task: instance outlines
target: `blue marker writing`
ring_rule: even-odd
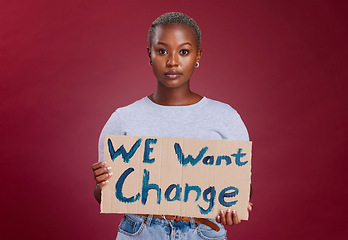
[[[116,198],[120,201],[126,203],[131,203],[136,201],[139,200],[140,196],[140,192],[139,194],[138,192],[136,196],[129,197],[131,198],[124,197],[122,192],[124,183],[126,178],[128,177],[128,175],[134,171],[134,168],[127,168],[122,174],[116,183],[115,188],[116,192],[115,193]]]
[[[242,162],[239,160],[247,154],[245,153],[241,153],[242,149],[240,148],[239,148],[237,153],[235,154],[231,154],[231,156],[235,157],[235,161],[236,165],[241,166],[246,165],[244,164],[248,163],[248,161],[244,162]]]
[[[182,189],[180,185],[178,184],[171,184],[166,190],[164,195],[166,200],[169,201],[174,201],[176,200],[181,201],[181,195]],[[170,198],[171,193],[175,188],[175,193],[174,197]]]
[[[203,197],[204,201],[208,202],[209,204],[208,208],[206,209],[202,208],[199,204],[198,206],[200,210],[201,214],[208,214],[212,209],[214,205],[214,203],[216,192],[215,187],[208,187],[203,193]],[[210,198],[209,196],[210,194]]]
[[[153,163],[155,160],[155,158],[150,159],[150,156],[149,156],[152,151],[153,153],[153,148],[150,147],[150,144],[155,144],[157,143],[157,139],[153,139],[149,138],[145,140],[144,157],[143,162],[146,163]]]
[[[149,184],[149,171],[145,169],[144,170],[143,178],[142,189],[142,196],[141,201],[144,206],[146,202],[148,197],[148,191],[152,189],[156,190],[157,192],[157,204],[160,204],[161,200],[161,189],[158,185],[153,183],[151,184]]]
[[[227,202],[226,203],[225,198],[230,198],[234,197],[239,194],[239,189],[235,187],[231,186],[223,189],[220,193],[218,199],[221,205],[225,206],[226,207],[231,207],[231,206],[236,204],[238,200],[233,201],[229,202]],[[235,190],[232,192],[228,193],[226,192],[230,190]]]
[[[187,155],[189,156],[185,157],[182,151],[182,150],[181,146],[177,143],[175,143],[174,146],[175,151],[177,155],[179,162],[184,166],[185,166],[190,162],[192,166],[196,165],[203,157],[206,152],[207,152],[208,148],[209,147],[206,147],[202,148],[196,158],[192,158],[194,157],[191,155]]]
[[[110,156],[113,161],[120,155],[122,155],[123,161],[126,163],[128,163],[130,158],[132,158],[136,151],[139,147],[141,142],[141,138],[139,138],[131,148],[129,152],[126,151],[124,147],[124,145],[122,145],[115,151],[111,140],[109,137],[108,141],[108,145]]]

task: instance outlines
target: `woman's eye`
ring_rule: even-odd
[[[164,49],[160,49],[159,48],[158,53],[162,55],[167,54],[167,51]]]
[[[188,54],[190,52],[186,49],[184,49],[180,51],[180,54],[184,56]]]

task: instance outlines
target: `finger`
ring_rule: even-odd
[[[220,211],[220,215],[221,223],[224,225],[226,225],[226,220],[225,215],[223,210]]]
[[[107,180],[108,179],[112,176],[112,172],[108,172],[110,173],[103,174],[95,178],[95,179],[97,183],[97,184]]]
[[[249,202],[248,210],[249,212],[252,211],[253,207],[253,203]]]
[[[221,223],[221,218],[219,214],[216,218],[216,222]]]
[[[104,168],[99,168],[95,170],[94,171],[94,177],[96,177],[103,174],[108,173],[110,172],[111,168],[112,167],[102,167]]]
[[[92,167],[92,169],[93,171],[97,169],[103,167],[101,166],[105,166],[105,162],[103,160],[102,162],[98,162],[93,164]]]
[[[233,223],[231,209],[228,209],[226,213],[226,221],[227,225],[233,225]]]
[[[102,188],[103,187],[108,183],[108,180],[101,182],[95,185],[101,190]]]
[[[233,225],[236,225],[240,223],[241,222],[238,217],[237,213],[234,209],[233,211]]]

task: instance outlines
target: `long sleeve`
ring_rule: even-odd
[[[123,135],[125,134],[123,130],[122,131],[122,126],[121,119],[117,111],[115,111],[108,120],[102,130],[99,138],[98,149],[98,162],[103,161],[104,151],[104,139],[105,135]]]

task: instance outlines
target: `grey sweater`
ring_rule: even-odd
[[[232,107],[227,104],[223,103],[203,97],[198,103],[186,106],[167,106],[159,105],[151,101],[148,97],[145,97],[125,107],[119,108],[113,113],[105,125],[101,133],[99,140],[99,161],[103,161],[103,153],[104,137],[106,134],[115,135],[153,136],[162,137],[196,138],[203,139],[223,139],[230,140],[249,141],[248,132],[238,113]]]

